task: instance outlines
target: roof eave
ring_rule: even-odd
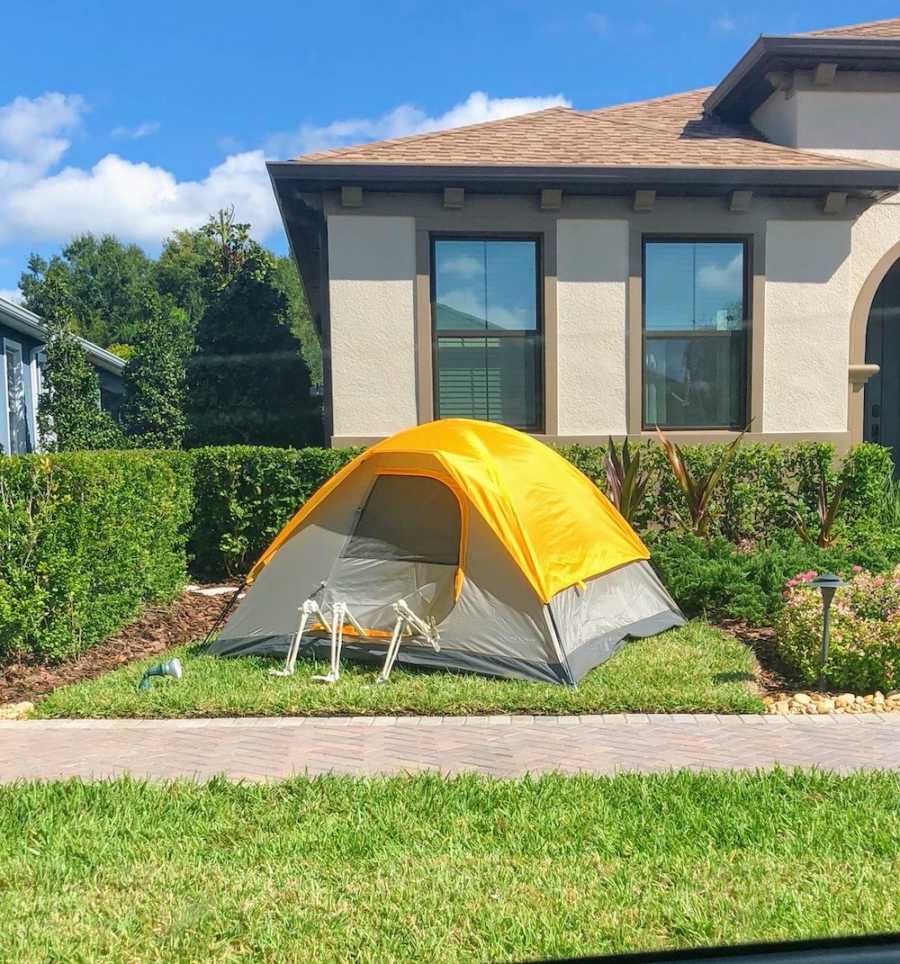
[[[843,70],[900,70],[900,39],[880,38],[857,38],[760,36],[704,101],[704,109],[729,121],[746,121],[754,110],[770,96],[774,89],[766,78],[768,73],[789,69],[809,69],[822,62],[835,63]]]
[[[18,304],[4,299],[0,299],[0,320],[9,327],[38,341],[46,342],[49,337],[49,331],[40,316]],[[114,374],[121,375],[127,365],[124,360],[93,343],[82,338],[78,337],[79,342],[97,366]]]
[[[353,184],[381,191],[439,190],[448,185],[465,187],[476,193],[518,193],[546,188],[558,188],[593,194],[625,194],[637,189],[653,189],[662,195],[721,194],[739,188],[765,193],[810,195],[830,191],[846,191],[850,196],[879,197],[900,190],[900,170],[871,168],[773,168],[620,166],[431,165],[286,161],[267,164],[276,191],[289,182],[296,190],[315,192]]]

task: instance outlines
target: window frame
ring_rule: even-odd
[[[526,433],[540,435],[545,433],[546,415],[545,387],[546,383],[546,336],[545,331],[543,234],[530,232],[482,232],[462,231],[458,232],[437,231],[429,233],[429,300],[431,344],[432,390],[432,406],[435,419],[440,419],[438,382],[439,376],[438,353],[438,338],[514,338],[535,340],[539,357],[536,367],[535,399],[537,411],[535,424],[530,426],[510,426]],[[436,299],[436,242],[448,240],[463,241],[526,241],[535,243],[535,288],[536,326],[534,330],[476,330],[438,329],[435,309]]]
[[[670,432],[741,432],[749,425],[752,384],[753,274],[752,264],[754,236],[750,234],[684,233],[648,233],[641,236],[641,303],[640,414],[642,432],[652,431],[657,427]],[[702,424],[689,426],[658,423],[648,424],[646,420],[645,384],[646,380],[646,345],[647,339],[646,316],[647,284],[646,253],[647,245],[655,243],[718,243],[741,244],[743,250],[742,295],[744,310],[744,360],[740,399],[740,417],[736,423],[729,425]],[[651,338],[664,339],[682,339],[696,337],[715,337],[723,334],[715,330],[687,332],[683,330],[662,330],[650,332]]]
[[[5,433],[5,437],[2,441],[5,455],[27,454],[35,450],[35,432],[36,414],[34,410],[35,405],[30,393],[33,386],[29,383],[33,377],[31,359],[23,343],[5,335],[2,339],[2,370],[0,374],[2,378]],[[12,437],[13,429],[9,404],[9,353],[10,349],[18,353],[20,360],[23,399],[25,404],[26,446],[24,453],[12,453]]]

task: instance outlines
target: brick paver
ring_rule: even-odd
[[[471,771],[506,777],[548,772],[611,774],[626,771],[653,772],[672,769],[747,769],[801,766],[846,772],[859,769],[900,769],[900,714],[832,717],[811,717],[612,714],[580,717],[396,717],[311,719],[295,718],[187,720],[51,721],[0,721],[0,782],[68,777],[107,778],[127,773],[148,778],[185,777],[202,780],[221,773],[235,779],[261,780],[326,773],[368,775],[431,771],[449,774]]]

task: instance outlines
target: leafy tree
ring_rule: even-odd
[[[239,276],[246,260],[256,254],[261,247],[250,239],[250,225],[234,221],[234,208],[227,209],[220,209],[200,230],[200,234],[209,240],[212,246],[212,256],[205,268],[204,272],[213,290],[222,290]]]
[[[165,307],[157,294],[153,292],[147,296],[144,312],[145,322],[124,372],[125,399],[121,410],[126,433],[135,439],[136,444],[148,448],[181,448],[186,427],[185,406],[185,359],[192,345],[185,314],[181,309]]]
[[[143,323],[142,308],[147,292],[154,288],[153,263],[139,247],[133,244],[125,245],[109,234],[97,239],[93,234],[84,234],[73,239],[60,253],[47,260],[33,253],[19,282],[27,307],[44,317],[51,317],[50,300],[63,305],[74,332],[102,346],[113,344],[130,344],[137,336]],[[52,283],[52,296],[48,286]]]
[[[126,362],[130,360],[134,352],[133,346],[128,344],[115,343],[106,346],[106,350],[115,355]]]
[[[291,329],[301,343],[301,352],[309,370],[311,380],[313,384],[321,385],[323,376],[320,342],[311,317],[310,312],[295,263],[290,257],[278,257],[275,261],[277,283],[287,298]]]
[[[156,287],[161,296],[184,311],[191,326],[195,327],[201,317],[212,294],[210,265],[215,255],[215,243],[203,230],[182,230],[176,232],[167,239],[155,267]]]
[[[209,268],[213,294],[196,332],[196,348],[188,363],[188,445],[247,443],[261,445],[299,446],[318,440],[318,415],[309,398],[309,374],[298,341],[291,330],[289,302],[280,285],[273,256],[250,238],[248,225],[234,223],[230,212],[220,212],[203,230],[216,245],[216,254]]]
[[[67,298],[57,279],[51,278],[44,293],[50,311],[44,317],[51,334],[45,349],[46,357],[42,371],[42,390],[38,413],[38,426],[42,447],[50,451],[114,448],[122,445],[121,432],[110,414],[100,408],[100,388],[97,373],[91,365],[84,349],[72,331],[71,319],[65,312]]]

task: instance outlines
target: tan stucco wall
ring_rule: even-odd
[[[775,91],[753,116],[752,121],[770,140],[803,149],[900,168],[900,73],[838,72],[832,85],[816,88],[808,71],[795,73],[792,92]],[[900,194],[869,205],[851,205],[850,253],[847,306],[848,324],[848,364],[856,367],[865,361],[865,333],[869,307],[882,277],[900,254]],[[854,388],[847,384],[847,439],[852,443],[862,438],[863,398],[860,382]],[[832,296],[828,291],[810,292],[822,301]],[[776,288],[772,296],[781,297]]]
[[[563,435],[624,434],[627,430],[627,297],[629,224],[627,220],[562,219],[557,224],[557,351],[558,365],[557,388],[558,432]]]
[[[384,436],[417,423],[414,306],[415,264],[415,223],[411,217],[329,215],[327,223],[330,279],[331,359],[334,435]]]
[[[796,146],[797,136],[797,100],[795,96],[787,97],[784,93],[776,91],[751,115],[751,123],[772,142],[791,147]]]
[[[847,413],[850,293],[850,225],[847,221],[826,222],[821,220],[788,222],[775,220],[768,223],[766,235],[766,280],[765,289],[766,331],[763,367],[763,431],[776,433],[817,432],[838,432],[846,429]]]
[[[360,209],[342,209],[337,194],[326,197],[329,237],[334,440],[337,444],[374,439],[433,417],[432,398],[429,237],[434,232],[521,233],[541,239],[544,272],[543,317],[545,333],[545,437],[578,441],[641,433],[641,240],[651,234],[689,234],[746,237],[752,244],[751,369],[749,373],[751,436],[765,438],[830,437],[840,446],[849,439],[856,411],[849,396],[848,361],[863,361],[850,355],[852,311],[876,265],[900,239],[900,206],[891,199],[868,208],[864,202],[850,201],[843,215],[822,214],[822,198],[792,199],[754,198],[748,213],[730,213],[726,198],[658,199],[652,212],[633,212],[630,197],[565,197],[561,211],[540,211],[537,196],[467,196],[462,210],[443,209],[440,194],[367,194]],[[716,433],[684,433],[681,438],[708,438]]]
[[[792,90],[774,92],[752,115],[751,122],[773,142],[799,148],[892,166],[900,166],[900,74],[884,73],[837,73],[834,84],[816,88],[808,71],[799,71],[794,74]]]

